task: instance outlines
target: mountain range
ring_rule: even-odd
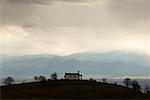
[[[2,77],[10,75],[15,76],[23,76],[44,75],[48,75],[54,72],[56,72],[61,75],[62,75],[66,72],[77,72],[79,69],[82,74],[89,75],[101,75],[120,76],[150,76],[150,57],[147,55],[133,53],[116,51],[110,51],[112,52],[96,53],[91,53],[87,52],[77,53],[70,55],[66,56],[62,56],[46,54],[34,55],[14,56],[4,55],[0,55],[1,61],[0,67],[1,71],[0,73]]]

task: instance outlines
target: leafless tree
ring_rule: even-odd
[[[10,76],[9,76],[3,80],[3,83],[6,85],[10,85],[14,83],[15,82],[13,78]]]
[[[148,96],[150,93],[150,87],[147,83],[145,86],[145,92]]]
[[[38,81],[38,76],[34,76],[34,80],[37,81]]]
[[[127,87],[131,86],[131,79],[129,78],[125,78],[127,79],[124,79],[123,83],[124,81],[124,83]]]
[[[39,76],[39,81],[46,81],[46,77],[44,76]]]
[[[46,77],[45,76],[41,76],[37,77],[39,76],[34,76],[34,80],[37,81],[46,81]]]
[[[107,83],[107,79],[105,78],[103,78],[102,81],[103,83]]]
[[[56,72],[55,72],[50,75],[50,76],[52,80],[57,80],[57,76],[58,77]]]
[[[138,81],[134,80],[132,83],[132,87],[135,91],[136,90],[140,91],[141,90],[141,86],[139,85]]]

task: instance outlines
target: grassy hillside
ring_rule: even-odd
[[[27,83],[23,84],[19,84],[8,86],[1,86],[1,98],[4,99],[41,99],[60,98],[82,98],[86,99],[95,98],[148,98],[146,95],[138,91],[135,91],[131,89],[121,86],[117,85],[100,83],[96,82],[84,81],[77,81],[57,80],[59,81],[55,81],[37,82]]]

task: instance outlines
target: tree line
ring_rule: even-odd
[[[34,79],[36,82],[41,81],[46,81],[46,77],[44,76],[34,76]],[[52,81],[53,80],[57,80],[58,78],[58,76],[56,72],[52,73],[50,76]]]

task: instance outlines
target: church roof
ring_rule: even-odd
[[[65,75],[77,75],[82,76],[78,73],[65,73]]]

